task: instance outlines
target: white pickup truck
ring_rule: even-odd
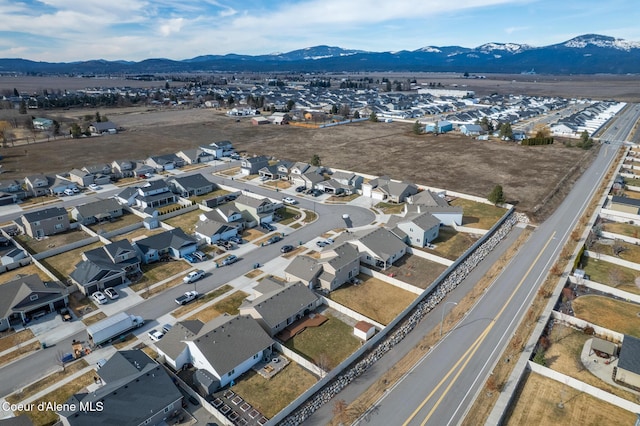
[[[198,298],[200,294],[196,291],[189,291],[184,293],[185,294],[175,299],[175,302],[180,305],[184,305]]]

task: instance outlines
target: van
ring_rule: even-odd
[[[65,189],[64,192],[65,195],[70,196],[74,195],[74,191],[71,189]]]

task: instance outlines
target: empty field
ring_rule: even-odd
[[[65,281],[71,272],[75,269],[75,265],[82,260],[82,253],[105,245],[102,242],[98,241],[91,244],[53,256],[41,260],[42,264],[61,280]]]
[[[640,306],[636,304],[617,300],[605,297],[592,295],[577,297],[572,303],[573,308],[575,312],[575,316],[590,322],[618,332],[640,338],[640,323],[638,320],[640,313]]]
[[[16,237],[16,240],[31,253],[40,253],[57,247],[61,247],[74,242],[90,237],[91,236],[78,228],[77,230],[73,230],[39,239],[35,239],[27,235],[23,234]]]

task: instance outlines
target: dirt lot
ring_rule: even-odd
[[[236,121],[225,116],[219,111],[201,109],[181,110],[150,110],[143,108],[101,110],[112,121],[127,130],[119,134],[87,139],[68,139],[6,148],[2,149],[5,179],[20,178],[33,173],[52,173],[92,164],[120,159],[141,159],[153,154],[164,154],[224,139],[230,139],[238,150],[250,154],[263,154],[296,161],[309,161],[314,154],[318,154],[325,165],[378,175],[386,174],[398,179],[405,179],[433,186],[486,197],[495,184],[502,184],[508,201],[517,203],[522,210],[532,209],[567,172],[575,164],[583,157],[584,152],[576,148],[567,148],[559,143],[549,146],[525,147],[505,142],[477,141],[455,134],[435,136],[414,135],[408,123],[377,123],[365,122],[324,129],[308,129],[291,126],[252,126],[248,120]],[[76,111],[53,112],[50,116],[63,121],[79,117],[96,110]],[[362,152],[378,153],[370,156],[361,156]]]

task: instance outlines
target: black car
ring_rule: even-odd
[[[295,188],[295,191],[299,193],[300,193],[306,190],[306,187],[304,186],[299,186]]]
[[[323,192],[317,189],[314,189],[311,194],[315,197],[319,197],[318,196],[323,194]]]
[[[287,253],[291,252],[294,248],[292,245],[285,245],[280,249],[281,253]]]

